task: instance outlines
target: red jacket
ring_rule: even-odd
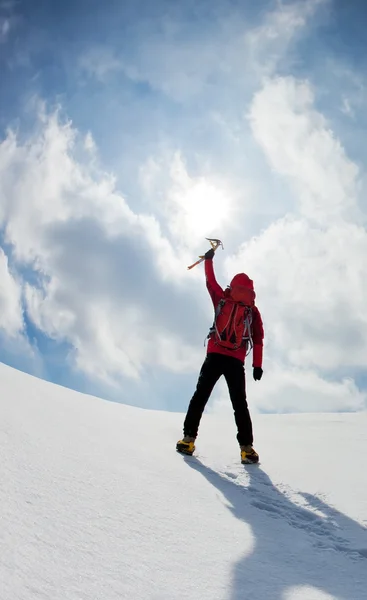
[[[253,351],[253,367],[262,367],[264,330],[261,315],[257,307],[255,305],[252,309],[252,329]],[[215,309],[217,307],[221,299],[225,298],[225,293],[216,280],[213,265],[213,260],[205,260],[205,268],[206,284]],[[236,357],[244,363],[246,354],[246,347],[241,347],[236,350],[230,350],[217,345],[212,335],[209,339],[208,343],[207,352],[211,352]],[[248,283],[252,286],[252,281],[246,275],[242,274],[234,277],[232,281],[241,277],[246,278]]]

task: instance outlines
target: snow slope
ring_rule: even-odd
[[[366,600],[367,594],[367,472],[365,465],[367,445],[367,414],[301,415],[294,416],[256,415],[254,422],[257,448],[261,454],[262,466],[240,467],[233,421],[204,414],[196,458],[183,458],[173,450],[180,433],[183,415],[142,410],[93,398],[44,382],[0,364],[0,449],[1,471],[0,500],[0,600],[263,600]]]

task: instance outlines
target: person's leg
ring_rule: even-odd
[[[216,353],[209,353],[206,358],[202,366],[198,380],[195,392],[190,401],[186,416],[184,423],[184,436],[196,438],[201,418],[212,391],[219,378],[223,373],[223,356]]]
[[[235,421],[237,426],[237,439],[240,446],[252,446],[253,440],[253,434],[252,423],[248,407],[246,396],[246,390],[244,366],[240,360],[234,358],[228,357],[225,364],[223,373],[227,383],[234,412]]]

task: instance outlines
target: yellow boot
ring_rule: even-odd
[[[251,464],[258,463],[259,461],[259,456],[258,454],[251,445],[243,445],[240,447],[241,451],[241,463],[244,464]]]
[[[194,446],[195,439],[194,437],[186,436],[181,440],[176,443],[176,450],[180,453],[188,455],[192,455],[195,450],[195,444]]]

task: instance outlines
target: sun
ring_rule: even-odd
[[[202,177],[192,181],[182,189],[177,191],[175,195],[175,226],[196,238],[208,237],[212,236],[219,237],[219,235],[230,221],[233,210],[233,200],[230,194],[223,188],[219,187],[205,178]]]

